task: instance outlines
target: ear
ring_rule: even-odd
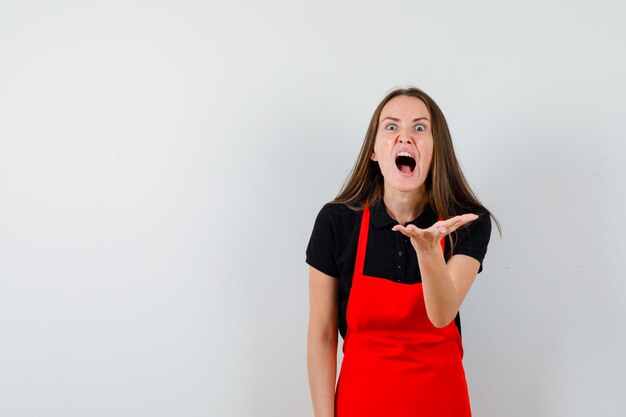
[[[375,153],[373,152],[370,157],[371,160],[373,161],[377,161],[377,157]]]

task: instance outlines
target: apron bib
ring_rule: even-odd
[[[463,364],[463,348],[459,332],[454,321],[442,328],[436,328],[427,317],[422,287],[421,283],[412,284],[398,283],[388,279],[363,275],[369,227],[369,201],[366,201],[360,228],[354,273],[346,312],[347,331],[343,346],[343,358],[335,398],[335,417],[471,417],[471,411]],[[442,237],[441,246],[443,252],[446,239]]]

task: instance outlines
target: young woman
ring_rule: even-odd
[[[310,312],[307,359],[309,383],[315,417],[414,417],[418,416],[461,417],[472,415],[462,360],[463,354],[459,309],[482,265],[490,237],[492,216],[500,230],[499,223],[474,195],[462,173],[454,151],[447,123],[439,107],[426,93],[416,88],[395,89],[385,96],[374,112],[358,158],[348,180],[336,198],[322,207],[317,216],[306,252],[306,261],[309,265]],[[335,389],[338,330],[344,340],[340,375]]]

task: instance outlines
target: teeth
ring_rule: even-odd
[[[413,158],[413,157],[409,152],[403,151],[398,153],[397,157],[404,156]]]

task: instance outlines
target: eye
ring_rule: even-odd
[[[388,128],[393,126],[395,127],[396,125],[392,123],[393,124],[389,124],[384,128],[387,130],[391,130]]]
[[[423,125],[420,124],[416,125],[416,130],[421,131],[425,131],[426,129],[427,128]],[[422,129],[417,129],[420,128]]]

